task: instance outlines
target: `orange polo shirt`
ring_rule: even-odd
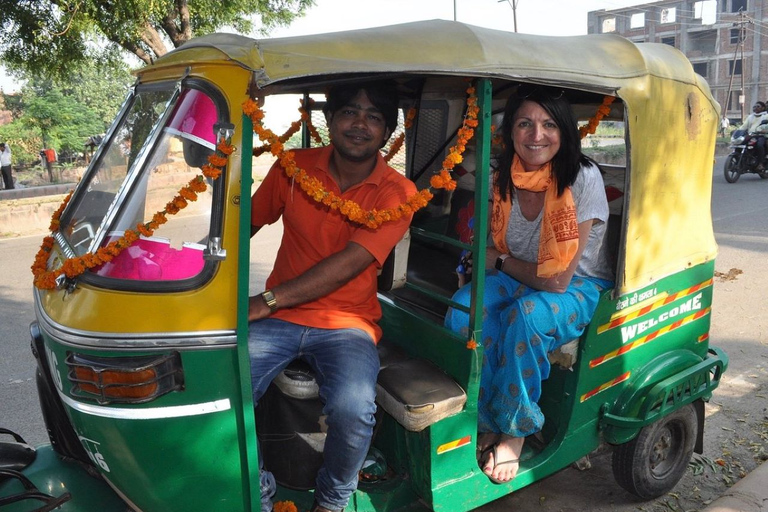
[[[300,275],[325,258],[345,248],[348,242],[354,242],[365,248],[376,260],[356,277],[332,293],[313,301],[289,308],[277,310],[271,317],[306,326],[331,329],[342,328],[359,328],[369,333],[375,343],[381,338],[381,330],[377,323],[381,316],[381,309],[376,296],[377,284],[377,271],[410,225],[411,216],[383,223],[376,231],[348,220],[340,213],[314,201],[297,185],[293,185],[281,166],[276,161],[251,200],[251,225],[260,226],[275,223],[282,215],[284,227],[283,236],[273,269],[266,283],[267,290]],[[366,210],[392,208],[404,202],[417,191],[412,182],[387,165],[381,155],[377,155],[376,167],[368,178],[342,193],[329,173],[329,163],[333,150],[332,146],[295,151],[295,162],[311,176],[319,179],[324,188],[347,200],[352,200]]]

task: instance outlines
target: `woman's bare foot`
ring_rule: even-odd
[[[480,452],[484,451],[489,448],[493,445],[497,443],[501,436],[501,434],[491,432],[487,433],[478,434],[477,447],[477,451]]]
[[[491,478],[494,482],[503,483],[511,481],[516,475],[519,468],[519,459],[521,455],[524,442],[524,438],[517,438],[502,434],[489,456],[487,461],[483,467],[483,472]]]
[[[488,454],[492,448],[498,441],[501,434],[489,432],[491,433],[486,433],[478,434],[478,437],[476,451],[476,457],[478,462],[481,467],[486,464],[488,458]]]

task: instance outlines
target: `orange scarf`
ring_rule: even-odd
[[[561,196],[557,197],[557,185],[551,170],[551,163],[547,163],[536,171],[525,172],[519,159],[515,154],[510,171],[514,188],[536,192],[546,191],[544,203],[538,254],[537,277],[548,278],[563,272],[570,264],[578,249],[579,237],[577,214],[570,187],[566,188]],[[511,194],[507,194],[506,200],[502,200],[498,187],[493,186],[493,203],[491,223],[491,232],[495,247],[502,253],[510,254],[506,242],[506,235],[512,204]]]

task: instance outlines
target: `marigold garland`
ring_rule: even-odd
[[[273,504],[273,512],[298,512],[296,505],[291,501],[280,501]]]
[[[167,222],[169,215],[174,215],[187,206],[190,201],[195,201],[200,193],[207,189],[205,178],[216,179],[220,176],[227,163],[229,157],[235,149],[227,140],[221,138],[216,147],[216,152],[208,157],[208,163],[201,168],[202,174],[195,177],[183,187],[173,199],[167,203],[164,209],[154,214],[150,222],[137,224],[135,230],[126,230],[123,236],[98,249],[95,253],[87,253],[81,256],[67,259],[58,269],[49,271],[47,266],[54,244],[54,238],[50,235],[45,237],[31,267],[34,278],[33,283],[38,289],[53,289],[56,285],[56,279],[62,274],[71,279],[76,277],[88,270],[111,261],[141,236],[150,237],[159,227]],[[72,195],[71,191],[53,215],[49,231],[54,232],[60,228],[60,217]]]
[[[607,115],[610,113],[611,105],[616,98],[612,96],[604,96],[603,102],[593,117],[589,119],[587,124],[579,128],[580,137],[583,138],[590,134],[594,134],[600,121]]]
[[[387,154],[383,157],[386,162],[389,162],[392,158],[398,154],[405,140],[406,132],[411,128],[417,112],[415,107],[411,107],[406,116],[404,122],[404,129],[393,142],[388,149]]]
[[[270,130],[263,126],[264,114],[257,102],[249,98],[242,106],[243,113],[251,118],[255,131],[261,140],[265,141],[272,154],[277,157],[287,176],[293,179],[310,198],[340,212],[344,216],[354,222],[376,230],[385,222],[398,220],[404,215],[411,214],[426,206],[434,195],[427,189],[423,189],[412,196],[404,203],[394,208],[382,210],[364,210],[355,202],[342,199],[332,192],[325,189],[319,180],[310,176],[296,165],[292,151],[285,151],[283,141]],[[478,124],[477,117],[479,111],[475,89],[471,85],[467,90],[467,110],[462,126],[457,133],[457,143],[451,147],[441,170],[430,178],[430,187],[437,189],[454,190],[458,184],[451,178],[450,171],[463,160],[462,155]]]
[[[311,120],[311,116],[308,110],[304,105],[304,101],[302,98],[299,109],[300,115],[300,120],[292,122],[288,129],[278,139],[283,143],[287,142],[301,128],[302,122],[306,123],[308,129],[313,140],[315,140],[318,144],[322,144],[322,138],[318,131]],[[271,152],[271,148],[269,142],[253,149],[253,156],[257,157],[267,152]],[[314,101],[310,97],[308,104],[310,107]]]

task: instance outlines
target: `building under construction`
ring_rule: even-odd
[[[768,55],[762,49],[764,35],[768,47],[768,21],[765,17],[768,0],[664,0],[618,9],[592,11],[588,15],[588,33],[613,33],[621,35],[635,42],[653,42],[671,45],[683,52],[691,62],[695,71],[707,80],[715,97],[732,123],[738,123],[751,112],[751,105],[758,100],[768,101]]]

